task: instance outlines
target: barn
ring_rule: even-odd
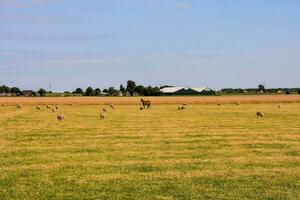
[[[165,87],[160,90],[164,95],[213,95],[216,93],[213,90],[208,87]]]

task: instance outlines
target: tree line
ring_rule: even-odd
[[[0,95],[19,96],[56,96],[54,95],[61,96],[121,96],[160,96],[164,94],[159,89],[166,87],[171,87],[169,86],[165,86],[157,87],[138,85],[133,80],[128,80],[126,86],[120,85],[119,88],[110,87],[102,90],[99,88],[93,88],[89,86],[85,89],[77,88],[73,91],[66,91],[62,93],[54,93],[51,91],[47,91],[41,87],[38,91],[26,90],[22,90],[17,87],[9,87],[5,85],[0,86]],[[225,88],[217,91],[216,95],[241,94],[273,94],[300,94],[300,88],[268,88],[267,90],[263,84],[259,84],[257,88],[249,88],[245,89],[241,88]]]
[[[118,89],[111,87],[102,90],[98,88],[94,89],[91,87],[89,87],[84,90],[80,88],[78,88],[74,91],[71,93],[75,94],[79,94],[85,96],[158,96],[162,95],[162,94],[159,87],[155,87],[149,86],[146,87],[142,85],[138,85],[133,81],[128,79],[127,84],[125,88],[122,83]]]
[[[141,85],[137,85],[134,81],[128,79],[127,84],[125,88],[122,84],[121,84],[119,88],[110,87],[102,90],[99,88],[95,88],[95,89],[90,86],[85,89],[80,88],[76,88],[73,92],[67,91],[63,92],[64,97],[65,96],[158,96],[162,95],[162,94],[159,87],[145,86]],[[23,90],[23,91],[16,87],[11,88],[7,86],[3,85],[1,86],[0,87],[0,94],[10,94],[14,96],[44,96],[48,95],[50,96],[55,94],[51,91],[46,91],[45,89],[41,88],[39,90],[35,91]]]
[[[260,94],[258,93],[265,94],[300,94],[300,88],[264,88],[266,87],[262,84],[259,84],[257,88],[245,88],[247,89],[239,88],[225,88],[220,90],[219,93],[224,94]]]

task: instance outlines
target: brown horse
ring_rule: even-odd
[[[148,107],[146,108],[151,108],[151,101],[147,100],[141,99],[141,102],[143,106],[144,109],[145,107],[146,106]]]

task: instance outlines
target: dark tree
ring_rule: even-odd
[[[115,87],[109,87],[108,92],[109,95],[112,96],[116,95],[117,91],[113,88]]]
[[[136,83],[134,81],[130,80],[128,80],[127,83],[126,91],[127,91],[131,94],[129,95],[133,95],[135,87],[136,87]]]
[[[145,96],[158,96],[162,95],[162,94],[159,88],[158,87],[154,87],[148,86],[149,87],[145,88],[144,93]]]
[[[74,93],[79,94],[83,94],[83,90],[80,88],[76,88],[76,91],[75,89]]]
[[[0,93],[9,93],[10,89],[10,88],[4,85],[3,85],[1,86],[0,87]]]
[[[17,94],[15,95],[20,95],[22,93],[20,89],[16,87],[12,87],[11,89],[10,87],[10,93]]]
[[[39,95],[40,96],[45,96],[46,92],[46,90],[42,88],[37,91],[37,92]]]
[[[94,95],[94,91],[92,87],[88,87],[85,92],[85,95],[88,96],[93,96]]]
[[[144,88],[145,90],[144,86],[140,85],[138,86],[136,86],[134,92],[138,93],[140,95],[144,95]]]
[[[104,94],[105,93],[108,93],[108,89],[103,89]]]
[[[262,84],[260,84],[259,83],[258,88],[260,91],[264,91],[265,90],[265,86]]]
[[[100,96],[101,94],[101,90],[98,88],[96,88],[94,92],[94,93],[96,96]]]
[[[123,94],[127,91],[126,90],[122,84],[120,86],[120,90]]]

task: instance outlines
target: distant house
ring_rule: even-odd
[[[164,95],[212,95],[216,93],[211,89],[208,87],[165,87],[160,90]]]
[[[100,96],[108,96],[109,94],[105,92],[101,91],[100,94]]]
[[[23,96],[30,97],[28,96],[33,96],[34,92],[33,90],[24,90],[22,91],[23,95]]]

